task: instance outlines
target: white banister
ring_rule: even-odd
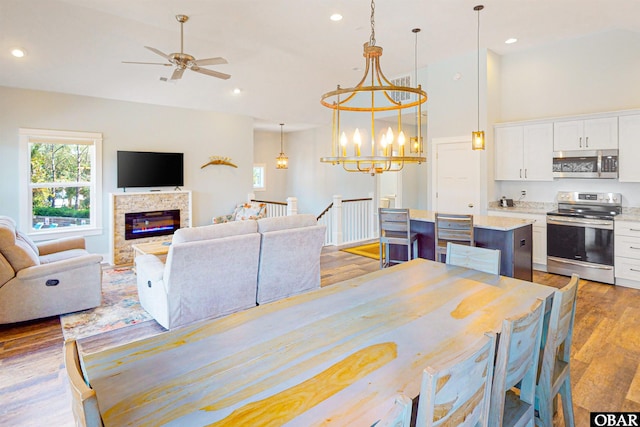
[[[331,221],[332,225],[332,243],[335,245],[341,245],[343,241],[343,236],[342,199],[342,195],[333,195],[333,206],[330,212],[332,217]]]
[[[292,215],[296,215],[298,212],[297,202],[297,198],[295,197],[289,197],[285,200],[287,200],[287,216]]]

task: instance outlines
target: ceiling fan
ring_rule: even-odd
[[[125,61],[122,63],[135,64],[146,64],[151,65],[176,66],[169,80],[177,80],[181,78],[186,69],[210,76],[216,77],[222,79],[229,79],[231,75],[203,68],[201,66],[212,65],[227,64],[227,60],[221,57],[201,59],[197,59],[193,56],[183,52],[183,24],[190,18],[185,15],[176,15],[176,19],[180,24],[180,53],[176,53],[166,54],[156,48],[145,46],[145,48],[166,59],[170,63],[133,62]]]

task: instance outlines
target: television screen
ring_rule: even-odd
[[[149,152],[117,151],[117,188],[138,187],[179,187],[184,185],[183,166],[183,153]]]

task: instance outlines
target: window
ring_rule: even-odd
[[[21,203],[20,208],[21,228],[36,239],[58,237],[67,234],[79,235],[101,234],[101,149],[102,135],[98,133],[76,132],[30,129],[20,129],[20,169]]]
[[[262,163],[258,164],[253,164],[253,187],[254,191],[266,191],[266,165]]]

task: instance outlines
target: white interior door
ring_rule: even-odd
[[[472,150],[470,139],[448,138],[433,141],[435,153],[433,201],[432,206],[435,211],[476,215],[480,213],[480,157],[479,152]]]

